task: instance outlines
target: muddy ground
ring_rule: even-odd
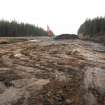
[[[0,46],[0,105],[105,105],[105,46],[104,46],[100,44],[87,41],[75,40],[66,40],[60,41],[48,40],[42,40],[38,39],[38,40],[25,41],[13,43],[1,43]]]

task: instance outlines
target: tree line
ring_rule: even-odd
[[[32,36],[47,36],[48,34],[45,30],[41,28],[34,25],[22,23],[19,23],[15,21],[8,22],[10,21],[1,20],[0,23],[0,37],[17,37]]]
[[[105,33],[105,17],[97,17],[93,19],[86,19],[86,21],[82,24],[80,26],[78,32],[78,34],[82,34],[80,33],[87,35],[91,36],[89,37],[96,35],[98,33]]]

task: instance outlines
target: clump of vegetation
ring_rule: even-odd
[[[86,36],[87,35],[89,37],[93,37],[98,33],[105,33],[105,17],[96,17],[98,18],[91,19],[87,19],[80,27],[78,31],[78,34],[82,34]]]
[[[8,38],[7,42],[8,40],[8,43],[6,44],[13,43],[26,41],[29,39],[21,38]]]
[[[22,23],[18,23],[15,21],[10,21],[12,22],[1,20],[0,23],[0,37],[15,37],[30,36],[47,36],[47,32],[43,29],[34,25]]]

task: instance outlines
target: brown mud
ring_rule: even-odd
[[[34,41],[28,41],[12,43],[6,43],[0,44],[0,105],[105,105],[105,46],[104,46],[100,44],[87,41],[75,40],[53,41],[49,40],[45,41],[36,41],[32,40]]]

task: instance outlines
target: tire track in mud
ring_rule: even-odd
[[[26,104],[27,103],[28,103],[32,105],[37,102],[37,93],[35,96],[36,91],[35,89],[39,88],[35,86],[40,85],[38,84],[27,87],[27,85],[29,85],[32,83],[28,82],[26,84],[25,88],[27,89],[21,88],[16,88],[16,83],[17,84],[22,84],[22,80],[25,79],[28,81],[33,78],[38,79],[45,79],[46,82],[46,79],[56,80],[65,81],[69,80],[69,77],[70,73],[68,74],[73,67],[69,65],[69,63],[66,64],[64,59],[68,59],[67,58],[63,58],[62,54],[61,56],[56,55],[58,49],[53,50],[53,52],[51,51],[45,51],[49,49],[49,47],[45,46],[45,49],[42,45],[41,48],[36,47],[36,48],[29,46],[28,48],[20,46],[21,45],[17,46],[11,45],[11,52],[9,48],[4,48],[0,59],[2,64],[1,67],[2,71],[6,70],[5,71],[4,73],[0,73],[0,74],[4,76],[0,77],[3,79],[0,81],[9,86],[5,89],[3,94],[0,94],[1,97],[5,97],[6,100],[8,98],[9,101],[4,100],[1,104],[3,103],[8,105],[10,103],[14,104],[18,102],[18,105],[24,104],[24,101],[27,100]],[[12,90],[12,86],[14,90],[14,95],[11,100],[8,96],[10,94],[9,91]],[[30,99],[28,99],[24,97],[25,95],[26,93],[30,95],[28,96],[26,95]],[[79,75],[78,73],[72,72],[71,76],[72,75],[75,75],[73,74]],[[65,64],[67,65],[64,68],[63,65]],[[61,51],[64,47],[63,48],[59,48]],[[33,81],[33,82],[34,83],[36,80]],[[26,54],[22,53],[25,52]],[[20,96],[21,91],[22,93]],[[44,85],[42,84],[41,84],[42,86]],[[21,89],[23,89],[23,92]],[[19,89],[19,91],[16,90]],[[17,102],[14,101],[17,100]],[[73,78],[75,77],[70,77]],[[8,78],[7,76],[8,74]],[[18,91],[18,95],[17,93]],[[34,96],[33,94],[34,92]],[[23,103],[22,101],[23,99]],[[17,86],[18,87],[18,85]]]
[[[84,99],[83,95],[87,96],[85,97],[86,99],[89,95],[95,101],[91,101],[89,104],[88,99],[84,101],[88,102],[88,105],[96,104],[97,105],[101,105],[97,99],[95,95],[94,97],[93,91],[92,91],[84,89],[82,86],[86,85],[87,86],[88,85],[83,82],[88,80],[88,84],[91,81],[95,81],[100,78],[97,74],[92,75],[92,68],[96,67],[105,69],[105,62],[102,61],[99,55],[101,55],[101,53],[98,54],[97,52],[91,52],[92,50],[89,46],[88,50],[82,47],[85,47],[78,44],[76,44],[76,45],[72,43],[73,44],[48,44],[50,45],[45,44],[45,45],[37,43],[31,43],[27,42],[23,43],[20,43],[12,45],[12,44],[5,47],[0,48],[0,79],[1,77],[0,82],[5,84],[4,85],[6,86],[6,90],[4,90],[4,94],[10,90],[7,90],[13,88],[17,93],[17,89],[18,89],[24,93],[20,96],[18,101],[17,101],[17,105],[24,105],[24,101],[27,104],[32,105],[39,104],[38,102],[42,102],[40,104],[47,104],[47,102],[50,104],[59,103],[56,105],[71,105],[69,104],[76,105],[74,104],[80,105],[84,105],[81,100],[84,100]],[[45,82],[45,84],[39,83],[42,78]],[[89,69],[85,71],[85,68],[89,66],[91,69],[90,71]],[[39,91],[35,91],[40,87],[38,87],[40,84],[41,88]],[[90,80],[86,79],[85,81],[84,78],[86,77],[88,78],[91,76]],[[95,61],[94,59],[96,56],[99,60]],[[96,91],[97,90],[96,86],[95,85],[94,89],[96,88]],[[103,81],[101,85],[105,83]],[[83,91],[87,91],[84,94]],[[60,98],[61,102],[58,102]],[[91,58],[90,60],[91,56],[93,57],[92,60]],[[91,93],[89,94],[88,95],[88,91]],[[15,99],[10,102],[12,103]],[[104,52],[103,54],[103,59],[104,57]],[[90,56],[86,56],[87,53],[88,55]],[[0,94],[1,97],[3,94]],[[96,55],[93,53],[97,53]],[[90,55],[89,54],[93,54],[94,55]],[[18,98],[18,94],[14,94],[17,95]],[[62,95],[63,99],[61,97]],[[91,53],[88,52],[90,51]]]

